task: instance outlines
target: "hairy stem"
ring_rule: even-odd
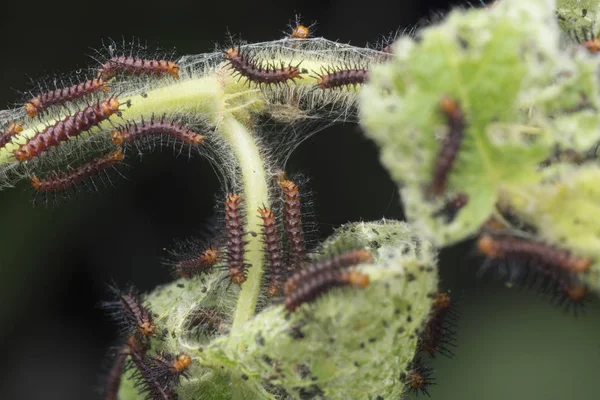
[[[256,210],[264,205],[268,205],[268,188],[265,169],[258,147],[251,132],[233,116],[225,116],[220,128],[224,138],[231,146],[239,163],[242,172],[244,197],[247,209],[246,232],[259,232],[261,222]],[[246,247],[247,256],[246,260],[251,266],[248,272],[248,279],[242,286],[235,313],[232,328],[235,329],[253,317],[258,299],[263,271],[262,265],[264,256],[259,236],[248,235],[248,243]]]

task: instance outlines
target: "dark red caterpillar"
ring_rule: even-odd
[[[495,236],[488,234],[482,234],[478,241],[479,251],[487,257],[486,264],[493,263],[499,263],[508,269],[509,279],[512,281],[519,280],[532,286],[538,281],[539,276],[542,280],[540,286],[543,292],[551,291],[552,300],[560,304],[567,303],[566,307],[574,306],[576,314],[579,307],[583,306],[587,296],[587,288],[577,279],[577,274],[587,271],[593,261],[589,259],[573,256],[569,252],[551,247],[544,244],[525,239],[508,236]]]
[[[133,142],[144,137],[153,136],[166,135],[186,144],[196,146],[203,142],[205,136],[196,133],[191,130],[187,129],[173,121],[166,120],[164,116],[159,120],[142,121],[140,124],[132,123],[122,129],[114,130],[111,134],[111,139],[114,144],[119,145]]]
[[[272,296],[280,296],[285,274],[284,267],[284,263],[279,232],[277,226],[275,216],[271,209],[266,207],[258,210],[258,212],[263,221],[263,233],[264,249],[267,256],[270,284],[267,292]]]
[[[434,169],[433,178],[430,187],[432,194],[436,195],[440,195],[444,193],[446,189],[448,177],[451,169],[457,157],[463,137],[465,126],[464,115],[457,101],[448,97],[444,97],[440,102],[440,108],[445,115],[449,126],[448,134],[442,145],[442,147],[438,155]]]
[[[590,259],[575,256],[564,250],[556,249],[545,244],[521,238],[506,236],[501,236],[495,237],[491,235],[485,234],[478,239],[478,247],[481,252],[491,259],[515,259],[526,260],[530,262],[535,262],[548,268],[572,272],[583,272],[589,270],[592,262]]]
[[[105,391],[105,400],[119,400],[118,394],[123,373],[125,369],[126,364],[126,360],[129,354],[129,346],[125,345],[122,349],[120,349],[117,355],[113,365],[110,370],[108,374],[106,386]]]
[[[238,48],[232,47],[225,52],[225,56],[231,68],[235,70],[238,76],[246,78],[248,82],[252,82],[259,85],[263,84],[268,85],[273,84],[278,85],[283,84],[290,80],[295,83],[295,79],[301,79],[299,65],[294,66],[290,65],[287,66],[283,64],[278,68],[273,65],[269,64],[265,66],[261,64],[257,64],[254,59],[241,51]]]
[[[308,303],[316,299],[329,290],[335,287],[350,286],[364,288],[369,284],[369,276],[356,271],[336,269],[328,269],[315,271],[302,277],[301,281],[294,291],[286,295],[285,302],[285,307],[288,312],[293,312],[304,303]]]
[[[321,73],[317,77],[317,86],[322,89],[327,89],[340,88],[344,86],[351,86],[355,87],[360,84],[362,84],[368,79],[368,70],[363,68],[347,69],[343,68],[337,69],[323,69]]]
[[[0,149],[6,146],[11,141],[14,136],[23,131],[23,127],[19,124],[15,122],[11,122],[8,126],[0,135]]]
[[[430,397],[428,390],[429,386],[435,385],[435,378],[432,377],[433,373],[432,368],[425,366],[421,358],[415,358],[408,367],[408,374],[404,373],[400,374],[400,380],[404,382],[409,390],[417,395],[419,394],[424,394]]]
[[[284,232],[289,245],[289,253],[288,266],[292,271],[301,263],[305,260],[306,254],[306,248],[302,220],[302,213],[299,190],[297,186],[293,181],[285,179],[280,179],[279,184],[283,191],[284,197],[283,202]]]
[[[447,223],[451,223],[456,217],[459,211],[467,205],[469,200],[469,196],[463,193],[457,193],[457,194],[447,199],[443,207],[436,211],[434,214],[435,217],[444,217]]]
[[[370,262],[374,261],[372,255],[368,250],[362,249],[355,250],[352,250],[315,263],[306,268],[301,269],[287,280],[284,286],[284,293],[287,294],[293,293],[300,284],[311,276],[315,276],[324,271],[335,269],[342,269],[364,263]]]
[[[218,260],[218,254],[216,249],[209,247],[199,255],[193,255],[177,260],[174,264],[174,268],[176,273],[183,278],[190,279],[210,272]]]
[[[100,68],[98,74],[98,78],[108,79],[119,73],[123,73],[133,75],[146,75],[159,77],[168,74],[179,80],[179,65],[172,61],[165,60],[145,59],[128,56],[119,56],[112,58],[104,63]]]
[[[225,203],[225,226],[227,241],[228,276],[233,284],[243,284],[246,280],[246,265],[244,259],[245,250],[244,247],[246,243],[244,239],[244,224],[241,207],[242,197],[236,194],[228,194]]]
[[[15,158],[20,161],[30,160],[53,147],[57,146],[62,142],[66,141],[73,137],[77,136],[97,125],[119,112],[120,102],[115,98],[111,98],[87,107],[44,129],[19,147],[15,152]]]
[[[123,293],[116,288],[111,288],[116,297],[115,301],[103,304],[105,308],[112,311],[111,315],[119,324],[123,331],[124,336],[132,340],[135,345],[143,348],[147,346],[151,338],[158,336],[157,327],[153,320],[152,312],[144,306],[136,291],[132,288],[127,293]]]
[[[34,117],[51,106],[58,104],[62,104],[87,95],[102,91],[109,91],[109,90],[105,82],[101,79],[94,79],[68,87],[61,88],[40,94],[29,101],[24,107],[26,114],[30,117]]]
[[[455,333],[452,328],[454,327],[453,319],[455,319],[455,315],[453,312],[453,302],[450,296],[446,293],[438,292],[433,302],[430,315],[430,318],[420,339],[420,350],[426,353],[431,357],[435,357],[436,352],[452,359],[454,353],[448,348],[456,346],[454,337]]]
[[[187,368],[191,365],[192,361],[191,357],[185,353],[181,353],[176,356],[165,353],[159,353],[153,357],[149,356],[145,357],[141,365],[137,365],[139,373],[145,380],[151,380],[158,383],[162,387],[172,390],[179,383],[181,376],[188,378]]]
[[[42,180],[33,174],[31,178],[31,184],[34,189],[39,192],[61,191],[69,188],[89,177],[109,168],[122,161],[124,157],[120,147],[113,151],[113,152],[92,160],[83,165],[65,172],[53,172]]]
[[[141,394],[146,394],[146,399],[155,400],[177,400],[178,396],[175,392],[174,388],[164,384],[165,379],[163,377],[163,382],[159,381],[155,376],[159,370],[161,374],[164,374],[164,369],[153,370],[151,366],[153,363],[154,358],[149,357],[144,353],[139,351],[134,347],[130,347],[130,354],[133,365],[137,368],[132,378],[136,381],[135,386],[139,388]],[[186,363],[185,358],[183,363],[180,362],[182,367]]]

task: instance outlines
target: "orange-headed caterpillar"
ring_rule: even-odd
[[[173,390],[176,385],[178,385],[181,377],[189,377],[187,370],[193,361],[187,353],[180,353],[177,356],[162,352],[153,357],[149,356],[144,358],[142,365],[137,365],[139,371],[141,376],[148,380],[158,383],[161,387]]]
[[[321,89],[330,89],[341,88],[347,86],[351,86],[355,87],[360,84],[362,84],[368,79],[368,70],[365,68],[324,68],[317,77],[317,86]]]
[[[30,117],[34,117],[51,106],[65,103],[84,96],[102,91],[109,91],[109,90],[105,82],[101,79],[94,79],[71,86],[57,89],[48,92],[42,93],[37,96],[32,98],[24,107],[26,114]]]
[[[323,270],[314,271],[310,274],[306,274],[295,289],[295,290],[285,296],[285,307],[288,312],[293,312],[304,303],[308,303],[316,299],[329,290],[335,287],[350,286],[364,288],[369,285],[369,276],[356,271],[336,269],[327,269]]]
[[[6,146],[11,141],[14,136],[23,131],[23,126],[15,122],[11,122],[7,127],[0,135],[0,149]]]
[[[583,306],[586,299],[587,289],[584,284],[579,281],[577,274],[587,271],[593,262],[589,259],[575,256],[567,251],[555,248],[535,241],[504,235],[495,236],[484,232],[478,240],[477,246],[480,252],[487,257],[486,263],[482,269],[484,273],[490,263],[499,263],[503,268],[499,272],[503,274],[508,274],[510,281],[519,280],[531,287],[541,278],[541,288],[543,292],[551,291],[552,301],[561,304],[566,303],[566,310],[573,306],[575,313]]]
[[[463,137],[465,126],[464,116],[461,108],[459,104],[455,99],[445,96],[440,102],[440,107],[446,118],[449,128],[448,134],[443,142],[442,147],[437,157],[436,164],[434,168],[433,177],[430,187],[431,192],[435,195],[440,195],[445,192],[450,171],[457,157]]]
[[[478,241],[478,247],[480,251],[490,259],[513,260],[520,260],[538,264],[547,268],[578,273],[588,271],[592,263],[590,259],[572,255],[568,251],[557,249],[542,243],[517,237],[505,236],[494,236],[487,234],[482,234]]]
[[[225,203],[225,228],[227,240],[227,249],[228,275],[232,283],[241,284],[246,281],[246,264],[244,259],[245,251],[244,247],[246,243],[244,239],[244,220],[241,207],[242,200],[242,196],[235,194],[228,194]]]
[[[306,250],[302,219],[302,209],[300,199],[300,195],[298,187],[293,180],[281,179],[278,183],[282,189],[284,197],[283,202],[283,217],[284,232],[288,242],[289,248],[289,254],[288,265],[293,271],[301,263],[305,260]]]
[[[38,192],[48,192],[65,190],[81,182],[85,179],[109,168],[122,161],[124,157],[121,148],[117,148],[113,152],[94,159],[76,168],[71,169],[65,172],[53,172],[49,175],[41,179],[34,175],[31,176],[31,186]]]
[[[15,156],[17,160],[22,161],[30,160],[53,147],[57,146],[61,143],[79,135],[104,121],[119,112],[120,102],[114,97],[84,108],[56,123],[45,128],[19,147],[15,152]]]
[[[145,394],[146,395],[145,399],[154,400],[177,400],[178,396],[175,392],[173,387],[168,386],[156,379],[155,374],[150,366],[152,363],[153,358],[148,357],[145,352],[141,352],[134,347],[130,347],[130,353],[131,359],[134,365],[137,369],[134,374],[135,386],[139,388],[141,394]]]
[[[121,145],[133,142],[142,138],[165,135],[169,136],[185,144],[197,146],[201,144],[206,137],[188,129],[173,121],[167,120],[164,115],[161,119],[155,119],[153,118],[149,121],[143,121],[139,124],[135,123],[130,123],[122,129],[114,130],[111,134],[111,140],[116,145]]]
[[[290,38],[297,39],[304,39],[308,38],[311,33],[310,28],[298,23],[293,29],[290,35]]]
[[[129,338],[133,338],[134,342],[143,347],[149,342],[150,338],[158,336],[158,329],[153,320],[152,312],[148,308],[144,306],[136,291],[132,287],[126,292],[122,292],[115,287],[109,287],[117,299],[112,302],[108,302],[104,304],[105,308],[111,311],[111,315],[120,326],[125,337]]]
[[[199,254],[188,254],[173,262],[174,271],[183,278],[190,279],[207,273],[211,271],[213,267],[219,259],[218,250],[212,247],[208,247]]]
[[[324,271],[335,269],[338,270],[343,269],[363,263],[365,263],[373,261],[373,256],[367,249],[357,249],[345,252],[314,263],[307,267],[300,270],[290,277],[287,280],[284,286],[284,293],[289,294],[296,290],[299,285],[310,276],[314,276]]]
[[[280,296],[284,278],[284,263],[282,251],[280,234],[278,230],[274,213],[270,208],[264,207],[257,210],[263,222],[263,233],[264,249],[267,256],[267,260],[269,269],[269,278],[270,282],[268,292],[272,296]]]
[[[455,355],[448,347],[456,347],[453,327],[455,326],[452,320],[455,318],[453,299],[446,293],[438,292],[435,297],[432,306],[430,314],[430,318],[420,338],[420,350],[426,353],[431,357],[435,357],[435,353],[439,353],[451,359]]]
[[[435,385],[435,378],[432,377],[433,373],[432,368],[426,366],[421,358],[415,358],[408,367],[408,374],[403,373],[400,375],[400,379],[407,387],[409,391],[414,392],[417,396],[420,394],[424,394],[430,397],[428,390],[429,386]]]
[[[268,85],[272,84],[279,85],[291,81],[295,83],[295,79],[301,79],[299,65],[294,66],[290,65],[286,65],[282,63],[280,67],[268,63],[265,65],[261,63],[257,63],[253,57],[245,53],[238,48],[232,47],[225,52],[225,57],[228,61],[229,66],[235,71],[235,75],[239,75],[240,80],[243,76],[250,83],[254,83],[258,85]]]
[[[179,80],[179,65],[172,61],[165,60],[145,59],[129,56],[118,56],[110,59],[101,66],[98,73],[98,78],[108,79],[119,73],[131,75],[144,75],[161,77],[168,74]]]

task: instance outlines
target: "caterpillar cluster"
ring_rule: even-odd
[[[175,355],[160,352],[155,355],[148,354],[152,347],[151,338],[162,339],[165,332],[161,332],[154,321],[152,311],[144,305],[136,291],[131,287],[126,293],[114,288],[110,288],[115,296],[115,301],[105,303],[104,307],[108,310],[121,329],[122,344],[107,379],[105,396],[106,400],[117,399],[121,380],[126,369],[134,369],[132,376],[140,393],[153,400],[177,399],[178,397],[175,391],[180,382],[181,377],[188,377],[187,370],[193,360],[186,352]]]
[[[574,255],[565,250],[558,249],[542,243],[506,234],[494,235],[484,232],[478,239],[477,246],[480,252],[487,258],[482,269],[483,273],[491,265],[497,266],[496,271],[503,277],[507,276],[511,282],[520,282],[525,285],[530,286],[540,282],[541,291],[550,293],[552,301],[561,304],[566,304],[567,309],[573,307],[576,313],[583,306],[588,294],[586,286],[579,280],[578,275],[589,270],[591,263],[590,259]]]

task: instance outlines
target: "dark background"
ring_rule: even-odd
[[[176,158],[168,151],[144,157],[143,164],[132,160],[124,178],[95,195],[86,195],[57,207],[32,207],[32,194],[26,183],[0,193],[0,342],[3,346],[0,382],[0,399],[94,399],[101,384],[108,348],[115,342],[115,329],[97,304],[109,297],[105,286],[113,280],[121,286],[134,282],[143,292],[169,280],[169,272],[159,261],[174,239],[196,234],[213,210],[213,198],[220,188],[209,165],[200,159]],[[102,45],[102,39],[138,38],[164,48],[176,47],[178,54],[202,53],[225,41],[227,29],[250,42],[277,39],[298,12],[306,23],[318,21],[318,35],[358,45],[375,42],[396,29],[408,27],[429,16],[433,10],[448,10],[449,1],[269,1],[147,1],[139,2],[11,2],[3,6],[1,47],[0,108],[13,105],[22,98],[18,92],[32,88],[31,80],[89,65],[89,54]],[[536,293],[511,291],[494,281],[473,279],[477,260],[468,257],[472,242],[442,252],[443,285],[462,295],[462,314],[458,336],[459,345],[454,360],[440,359],[435,364],[438,385],[430,389],[433,399],[597,399],[593,391],[600,352],[597,334],[600,314],[595,301],[583,317],[576,318],[549,304]],[[308,175],[314,196],[314,211],[323,236],[344,222],[403,217],[394,185],[378,162],[376,149],[353,124],[329,128],[303,143],[289,161],[288,170]]]

